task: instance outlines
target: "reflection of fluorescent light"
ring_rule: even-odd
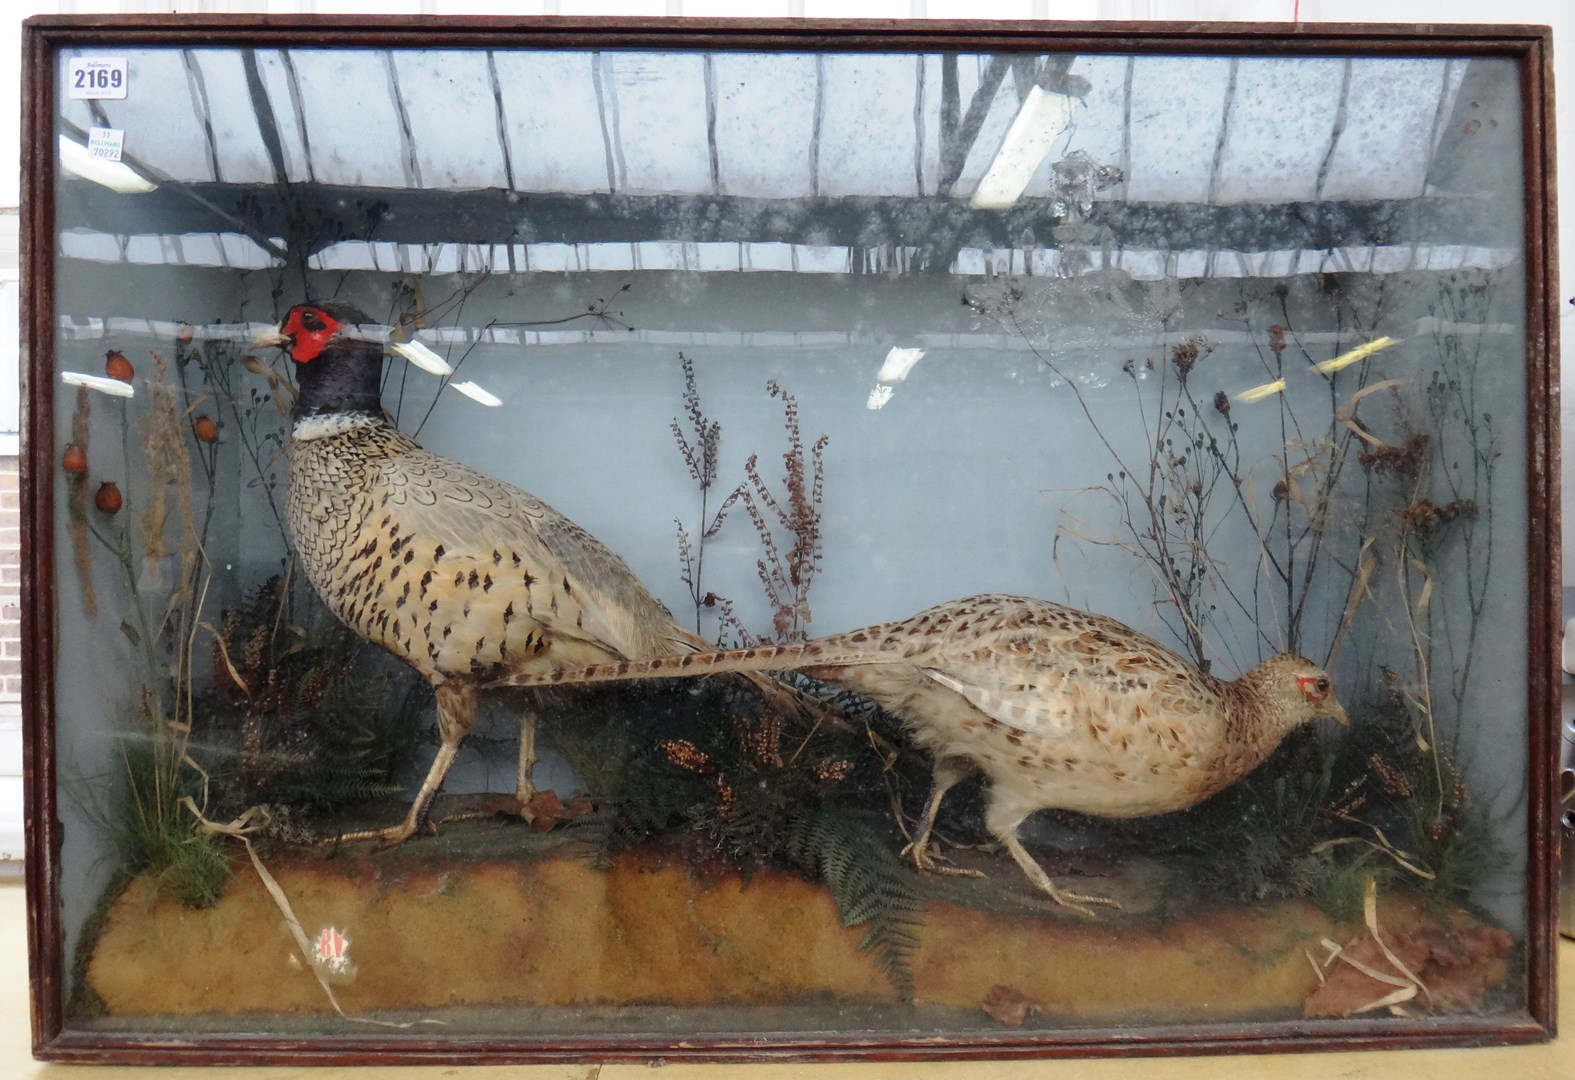
[[[1235,395],[1236,400],[1243,403],[1253,403],[1282,392],[1286,389],[1286,383],[1283,378],[1272,382],[1248,389]]]
[[[895,388],[890,385],[880,384],[871,390],[867,399],[866,408],[872,411],[881,409],[891,398]]]
[[[1030,89],[1001,146],[971,200],[971,206],[981,209],[1005,209],[1015,204],[1035,172],[1048,155],[1054,142],[1070,124],[1072,99],[1068,95],[1049,92],[1036,85]]]
[[[925,350],[921,348],[892,347],[889,351],[876,377],[882,383],[895,383],[903,381],[916,363],[924,356]]]
[[[413,341],[396,343],[391,346],[392,351],[401,356],[415,366],[430,373],[441,376],[451,374],[453,369],[446,361],[421,342]]]
[[[451,388],[486,406],[495,407],[502,405],[502,400],[472,381],[450,384]]]
[[[120,193],[142,193],[154,191],[158,186],[149,181],[122,163],[92,156],[86,147],[62,135],[58,139],[61,166],[69,172]]]
[[[132,384],[111,378],[70,371],[61,371],[61,377],[63,382],[69,385],[87,387],[113,396],[124,397],[134,397],[134,388]]]
[[[1337,357],[1313,365],[1315,371],[1324,374],[1334,373],[1375,353],[1398,343],[1397,339],[1385,336],[1358,347]]]

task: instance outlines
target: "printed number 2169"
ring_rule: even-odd
[[[124,73],[118,69],[92,68],[94,69],[80,68],[75,71],[74,88],[80,90],[118,90],[123,86]]]

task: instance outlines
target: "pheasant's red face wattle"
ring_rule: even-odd
[[[1297,676],[1297,683],[1303,695],[1309,702],[1317,704],[1327,701],[1332,689],[1330,681],[1326,676]]]
[[[342,328],[341,322],[320,309],[307,305],[299,305],[289,310],[280,332],[290,339],[289,356],[298,363],[307,363],[317,358]]]

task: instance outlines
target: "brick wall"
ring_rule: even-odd
[[[20,513],[18,461],[17,456],[0,456],[0,702],[19,701],[21,696],[20,629]]]
[[[15,875],[23,855],[23,808],[20,697],[20,509],[18,459],[14,454],[0,454],[0,879]]]

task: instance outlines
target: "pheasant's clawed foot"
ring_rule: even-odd
[[[375,852],[390,849],[403,843],[418,831],[416,824],[408,819],[399,825],[378,829],[370,829],[347,832],[320,842],[318,846],[335,847],[349,843],[371,842],[372,846],[369,850]],[[428,823],[425,830],[435,833],[435,829]]]
[[[1016,826],[1013,822],[1009,827],[993,829],[1000,841],[1032,883],[1059,905],[1089,918],[1095,917],[1094,906],[1107,906],[1120,910],[1122,905],[1110,898],[1064,891],[1056,887],[1044,870],[1023,847],[1015,833]]]
[[[571,798],[565,803],[553,790],[537,791],[533,790],[528,799],[523,800],[518,796],[488,795],[477,806],[443,818],[442,824],[494,818],[518,818],[539,832],[547,832],[566,822],[588,815],[595,810],[591,800],[582,796]]]
[[[1078,914],[1091,918],[1097,917],[1093,906],[1104,906],[1120,910],[1123,906],[1112,898],[1071,892],[1058,889],[1051,885],[1045,891],[1056,903]]]
[[[921,871],[946,876],[981,878],[987,877],[982,871],[943,864],[947,858],[940,852],[939,845],[931,840],[922,844],[918,841],[910,843],[899,852],[899,857],[911,857],[917,869]]]
[[[461,822],[502,818],[519,818],[530,824],[534,816],[528,805],[522,803],[517,797],[498,794],[491,794],[484,797],[474,806],[444,816],[438,823],[445,826]]]

